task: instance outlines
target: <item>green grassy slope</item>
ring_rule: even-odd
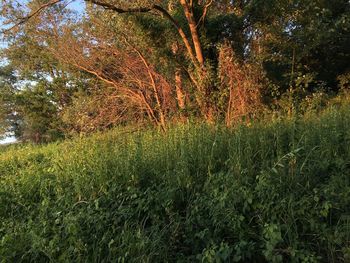
[[[279,121],[238,128],[234,130],[202,125],[179,126],[171,129],[167,134],[151,131],[128,133],[118,130],[81,139],[39,147],[25,146],[14,149],[8,148],[0,154],[0,261],[9,262],[259,262],[349,262],[350,258],[350,109],[329,110],[321,116],[307,119]]]

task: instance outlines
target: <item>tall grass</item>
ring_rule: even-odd
[[[40,147],[26,146],[7,149],[0,154],[0,259],[4,262],[240,262],[350,262],[350,109],[344,108],[340,110],[331,109],[318,117],[274,121],[230,129],[200,125],[186,125],[173,127],[166,133],[150,130],[130,133],[123,130],[118,130]]]

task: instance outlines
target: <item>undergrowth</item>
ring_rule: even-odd
[[[339,110],[330,109],[321,115],[310,118],[280,120],[229,129],[196,124],[177,126],[164,133],[153,130],[130,132],[118,130],[40,147],[28,146],[9,148],[0,153],[0,262],[260,262],[350,262],[350,109],[344,108]]]

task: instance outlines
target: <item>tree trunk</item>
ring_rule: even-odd
[[[175,79],[176,93],[178,105],[180,110],[184,110],[185,108],[185,99],[186,99],[185,95],[183,91],[182,82],[181,70],[180,69],[176,69],[175,75]]]
[[[197,60],[201,66],[204,66],[204,57],[200,40],[197,28],[197,24],[193,13],[192,6],[189,6],[189,5],[186,0],[180,0],[181,5],[183,6],[185,15],[188,22],[195,50]]]

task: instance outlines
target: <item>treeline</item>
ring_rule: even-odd
[[[3,61],[0,73],[0,133],[14,132],[19,139],[46,142],[75,133],[86,133],[110,128],[117,125],[135,124],[142,125],[152,124],[166,131],[170,122],[198,119],[207,122],[224,122],[228,127],[240,121],[249,121],[271,111],[291,114],[306,111],[315,104],[322,105],[330,97],[349,88],[350,78],[350,5],[348,0],[286,0],[278,1],[242,0],[232,1],[210,0],[129,1],[85,0],[84,13],[70,10],[67,0],[31,0],[26,5],[16,0],[1,2],[2,37],[8,44],[0,51]]]

